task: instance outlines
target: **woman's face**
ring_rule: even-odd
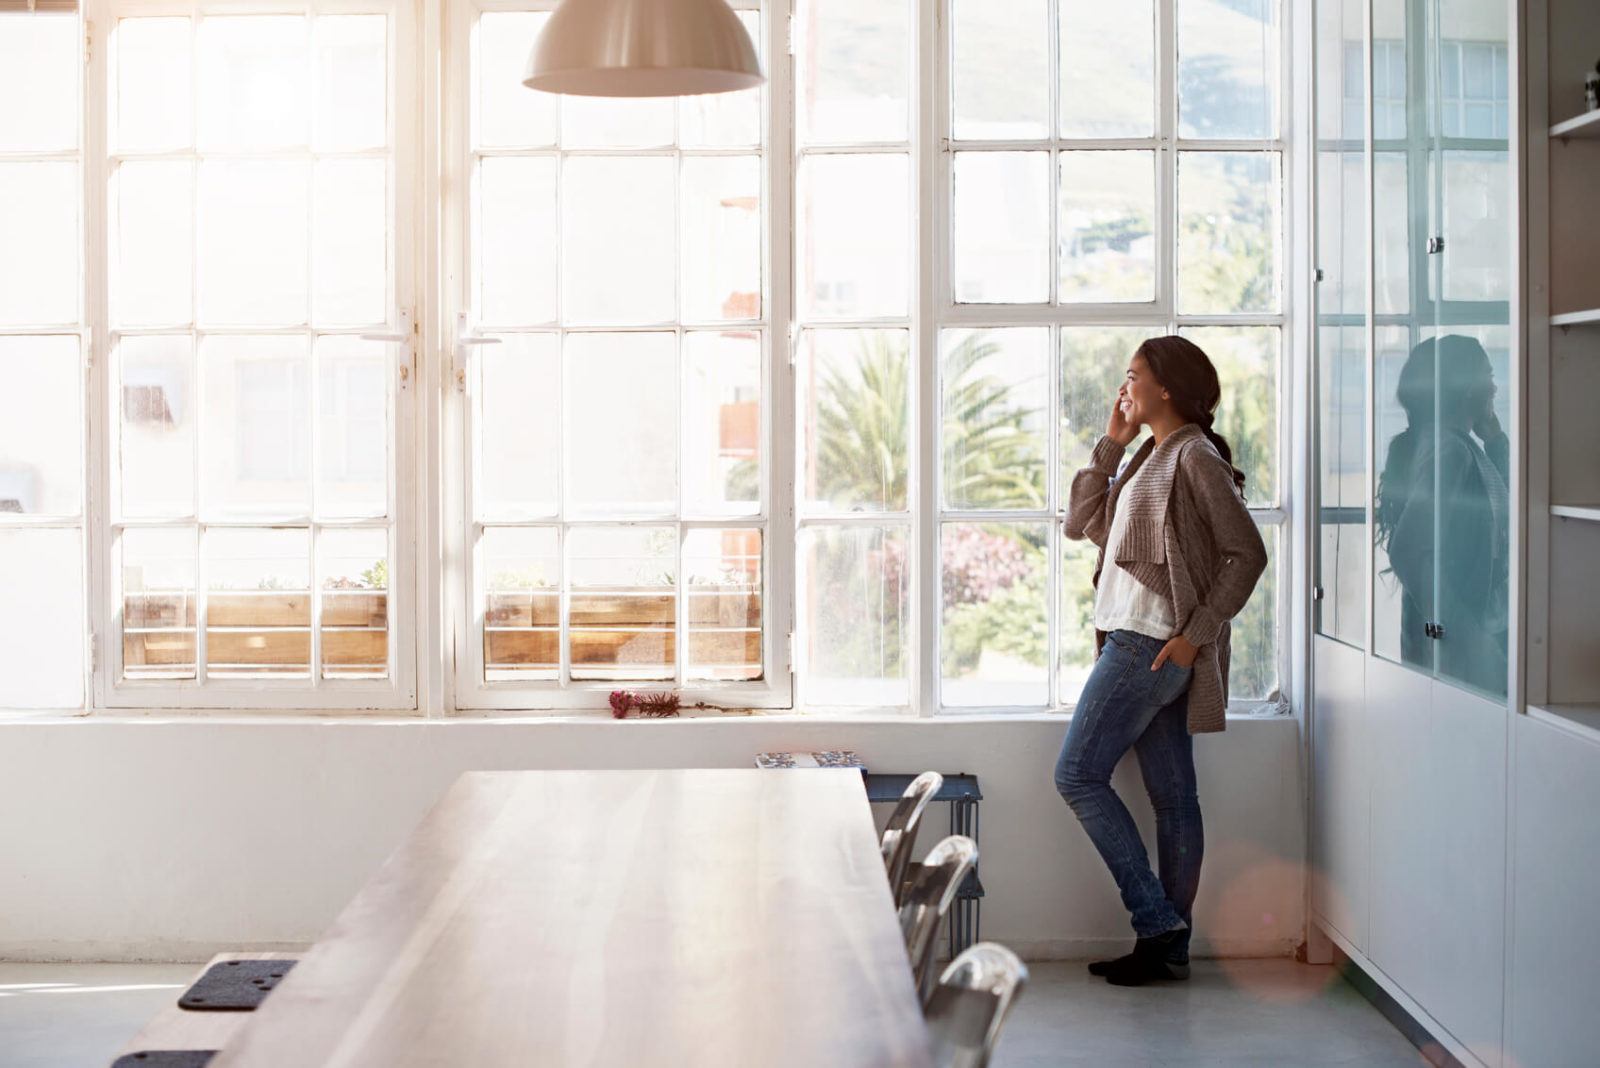
[[[1167,413],[1171,406],[1163,388],[1151,372],[1143,356],[1135,355],[1129,365],[1118,395],[1119,406],[1126,420],[1133,426],[1147,425]]]

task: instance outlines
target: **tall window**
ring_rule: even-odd
[[[1175,331],[1194,338],[1219,366],[1225,398],[1216,426],[1231,442],[1273,562],[1234,633],[1234,695],[1265,698],[1278,688],[1279,375],[1283,327],[1279,5],[1273,0],[1171,0],[1110,4],[1081,0],[952,0],[938,26],[937,57],[913,87],[907,42],[917,39],[915,7],[893,0],[845,3],[814,0],[798,5],[796,76],[799,479],[799,636],[802,700],[813,703],[1041,708],[1073,702],[1092,662],[1092,547],[1060,536],[1067,484],[1100,434],[1127,360],[1142,337]],[[919,180],[908,125],[932,115],[933,184]],[[937,220],[930,244],[911,257],[910,206],[919,202]],[[937,522],[937,561],[909,549],[927,523]],[[934,479],[937,514],[921,515],[911,486]],[[937,566],[937,604],[907,597]],[[931,321],[913,313],[919,283],[932,290]],[[934,405],[915,403],[923,375],[937,376]],[[938,671],[913,671],[914,651],[938,657]]]
[[[0,707],[77,707],[85,699],[84,550],[84,352],[81,272],[82,194],[79,117],[82,45],[74,4],[0,1],[0,184],[0,472]]]
[[[194,15],[145,15],[131,2],[117,11],[109,46],[107,177],[110,462],[110,587],[118,633],[108,663],[114,703],[212,705],[244,692],[259,704],[392,707],[412,705],[406,500],[396,460],[408,437],[412,368],[409,317],[400,310],[410,277],[404,169],[397,166],[397,67],[406,20],[384,0],[362,0],[323,10],[318,4],[255,5],[247,15],[202,3]]]
[[[471,705],[602,706],[610,688],[677,687],[692,698],[735,704],[788,703],[787,670],[778,671],[770,584],[768,355],[772,346],[767,279],[766,93],[759,89],[723,96],[622,100],[547,96],[521,87],[521,69],[551,5],[534,10],[464,10],[457,25],[471,44],[468,102],[456,116],[471,125],[463,156],[471,199],[460,306],[459,364],[466,411],[469,581],[458,620],[458,703]],[[753,4],[735,5],[756,42],[764,22]]]

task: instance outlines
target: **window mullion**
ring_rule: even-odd
[[[1157,284],[1156,302],[1159,313],[1169,317],[1177,313],[1177,249],[1179,228],[1177,206],[1178,155],[1177,146],[1178,95],[1177,84],[1178,45],[1177,40],[1177,0],[1158,0],[1156,13],[1157,63],[1157,132],[1158,136],[1156,230]]]
[[[913,246],[917,281],[911,342],[914,359],[913,423],[917,439],[910,475],[912,491],[914,581],[911,596],[912,627],[911,692],[914,714],[924,718],[936,713],[939,706],[939,617],[941,605],[939,566],[940,527],[938,517],[939,448],[939,370],[937,309],[943,296],[952,292],[948,247],[949,182],[942,180],[949,169],[949,154],[944,149],[943,132],[949,129],[949,25],[947,0],[916,5],[912,142],[911,147],[918,208]]]
[[[85,622],[90,655],[85,658],[87,673],[84,703],[92,709],[105,707],[114,658],[109,647],[115,616],[103,614],[102,607],[113,605],[111,585],[114,532],[110,524],[110,496],[112,421],[101,414],[110,412],[111,355],[108,296],[108,196],[110,169],[107,132],[109,18],[105,0],[87,0],[80,10],[87,54],[80,103],[80,178],[83,188],[81,248],[84,259],[83,328],[85,377],[81,394],[86,430],[82,534],[86,563],[84,603],[88,610]]]

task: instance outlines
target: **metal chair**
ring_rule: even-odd
[[[945,969],[925,1008],[925,1015],[933,1040],[935,1064],[943,1068],[986,1068],[1011,1005],[1028,982],[1028,969],[1013,952],[997,943],[977,943],[962,953]]]
[[[976,862],[978,854],[977,845],[969,838],[953,834],[939,842],[913,870],[906,882],[899,917],[920,1000],[925,1004],[932,987],[939,928],[961,883]]]
[[[900,906],[910,858],[923,812],[943,784],[943,776],[936,772],[928,771],[917,776],[906,789],[889,818],[881,840],[881,850],[896,908]]]

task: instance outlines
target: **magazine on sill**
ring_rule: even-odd
[[[765,752],[757,754],[755,765],[759,768],[855,768],[865,772],[867,768],[854,750],[825,750],[813,752]]]

